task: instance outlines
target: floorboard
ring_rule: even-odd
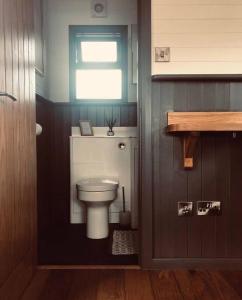
[[[130,270],[38,270],[31,283],[22,296],[21,300],[42,300],[46,299],[51,300],[88,300],[164,300],[174,300],[178,299],[189,300],[207,300],[211,299],[216,300],[242,300],[242,290],[241,286],[242,280],[242,272],[226,271],[221,272],[217,271],[176,270],[172,271],[152,271]]]

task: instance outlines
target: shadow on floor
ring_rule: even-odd
[[[113,229],[120,229],[119,224],[110,224],[110,238],[98,240],[93,240],[86,238],[86,226],[82,224],[72,224],[64,228],[56,228],[50,231],[40,238],[38,242],[38,261],[39,265],[53,264],[64,265],[115,265],[134,265],[138,264],[138,255],[121,255],[115,256],[111,254],[112,238]]]

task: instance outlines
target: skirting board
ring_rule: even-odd
[[[37,269],[42,270],[83,270],[87,269],[96,270],[100,269],[121,270],[140,270],[141,268],[140,266],[136,265],[39,265],[37,268]]]
[[[142,269],[147,270],[173,269],[198,269],[219,270],[242,270],[242,259],[236,259],[214,258],[203,259],[195,258],[188,258],[184,259],[180,258],[167,259],[163,258],[165,259],[152,259],[149,264],[149,262],[148,261],[142,264]]]

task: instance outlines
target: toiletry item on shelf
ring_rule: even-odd
[[[107,131],[107,136],[114,136],[114,133],[113,128],[116,123],[116,119],[110,118],[112,119],[106,120],[106,122],[109,128],[108,133]]]

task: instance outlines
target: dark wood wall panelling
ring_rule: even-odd
[[[40,236],[44,236],[50,229],[56,226],[69,226],[70,204],[70,161],[69,138],[71,134],[71,126],[79,126],[79,120],[90,120],[93,126],[106,126],[105,120],[111,117],[117,118],[117,126],[137,126],[137,103],[109,104],[85,104],[63,103],[52,103],[43,99],[37,95],[37,122],[43,126],[43,134],[37,138],[38,193],[38,223]]]
[[[41,135],[37,137],[37,202],[38,210],[37,208],[38,216],[38,232],[39,234],[45,230],[49,229],[51,224],[50,220],[51,210],[50,212],[51,192],[51,184],[52,186],[51,177],[51,126],[53,121],[52,118],[52,108],[51,104],[47,101],[38,96],[36,98],[36,122],[43,126],[43,130]]]
[[[241,188],[242,168],[242,134],[238,132],[236,138],[232,138],[232,133],[202,133],[196,156],[196,163],[193,170],[183,170],[183,149],[182,138],[178,135],[170,135],[165,132],[168,111],[242,111],[242,83],[232,83],[224,81],[199,81],[195,82],[177,81],[158,82],[152,83],[152,119],[153,177],[153,259],[172,258],[242,258],[242,237],[241,233],[242,223],[242,192]],[[177,217],[177,201],[193,201],[196,208],[196,201],[222,201],[222,216],[216,217],[200,217],[195,214],[191,217]]]
[[[5,91],[17,98],[16,103],[6,97],[1,97],[0,102],[0,299],[18,299],[26,286],[29,282],[35,269],[36,261],[36,173],[36,151],[35,118],[34,69],[34,45],[32,0],[0,0],[0,92]]]
[[[236,268],[242,268],[242,237],[241,233],[242,223],[242,192],[241,188],[242,168],[242,134],[237,132],[237,136],[234,140],[231,133],[203,133],[196,154],[197,159],[195,167],[191,170],[184,170],[182,165],[183,157],[182,138],[178,135],[170,135],[165,132],[168,111],[242,111],[242,80],[241,75],[173,75],[151,76],[151,0],[139,0],[139,7],[139,100],[140,122],[141,178],[140,221],[141,233],[141,263],[143,268],[175,268],[180,267],[195,268],[199,267]],[[195,205],[198,200],[216,200],[222,202],[222,216],[216,217],[200,217],[195,214],[191,217],[177,217],[177,201],[193,201]]]

